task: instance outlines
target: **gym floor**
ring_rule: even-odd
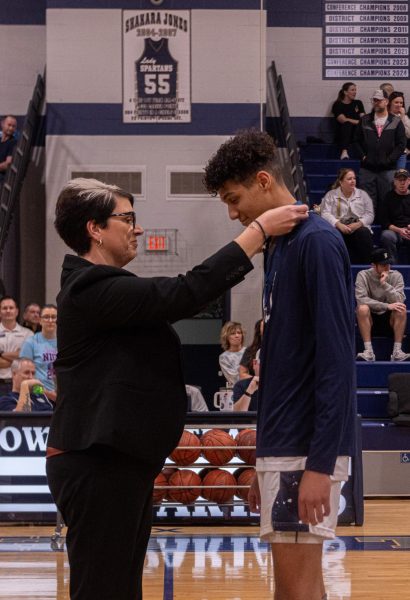
[[[249,526],[237,527],[153,527],[144,572],[144,600],[272,600],[274,587],[273,572],[269,547],[259,541],[257,528]],[[339,527],[336,540],[325,544],[324,563],[325,582],[329,600],[410,600],[410,499],[370,499],[365,502],[365,525],[361,527]],[[68,564],[63,538],[59,544],[50,543],[54,528],[49,526],[2,524],[0,528],[0,600],[68,600]]]

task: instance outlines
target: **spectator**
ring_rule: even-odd
[[[374,105],[374,113],[367,114],[362,118],[356,133],[357,147],[362,160],[359,176],[361,188],[365,190],[373,200],[375,217],[379,223],[378,207],[386,194],[389,190],[392,182],[397,160],[403,153],[406,146],[406,139],[404,126],[400,118],[388,113],[388,99],[386,93],[379,89],[375,91],[372,97]]]
[[[355,287],[355,292],[357,304],[357,319],[360,331],[364,344],[364,351],[357,354],[357,358],[373,363],[376,359],[371,340],[371,335],[390,335],[392,329],[394,333],[394,344],[391,356],[391,361],[403,361],[408,359],[410,355],[402,351],[402,343],[406,326],[407,315],[405,301],[403,277],[399,271],[390,269],[391,258],[386,250],[379,248],[372,253],[372,265],[370,269],[360,271],[357,275]]]
[[[398,117],[402,120],[405,130],[406,139],[409,140],[410,136],[410,121],[409,117],[405,114],[405,105],[404,96],[402,92],[393,92],[389,97],[389,104],[388,108],[391,114]],[[406,168],[407,157],[406,148],[405,152],[401,155],[397,161],[396,167],[397,169]]]
[[[1,126],[0,151],[0,189],[4,181],[6,172],[12,161],[13,150],[16,143],[14,136],[17,126],[17,122],[15,117],[11,115],[7,115],[2,119],[0,124]]]
[[[45,304],[41,310],[40,321],[42,328],[41,332],[36,333],[25,341],[20,351],[20,358],[26,358],[30,359],[34,362],[36,369],[36,376],[40,381],[45,390],[48,397],[55,402],[56,398],[56,392],[54,370],[54,362],[57,356],[57,339],[56,335],[57,325],[57,307],[52,304]]]
[[[199,387],[191,385],[185,385],[185,387],[189,402],[188,406],[188,410],[192,412],[204,412],[209,410],[205,400],[203,396]]]
[[[373,246],[371,226],[374,219],[373,204],[371,199],[365,191],[356,188],[356,173],[351,169],[344,168],[340,170],[332,189],[326,194],[321,203],[321,216],[341,232],[352,263],[369,263]]]
[[[246,348],[240,362],[239,369],[239,378],[246,378],[250,375],[252,376],[255,374],[253,370],[253,361],[256,356],[257,351],[261,348],[262,341],[262,337],[264,324],[263,319],[259,319],[255,324],[254,329],[254,337],[251,345]]]
[[[0,302],[0,316],[1,320],[0,327],[0,394],[11,392],[12,382],[11,363],[19,357],[20,350],[23,344],[28,337],[33,336],[33,332],[17,323],[17,318],[19,310],[15,299],[9,296],[4,296]]]
[[[385,82],[380,85],[380,89],[386,93],[388,98],[394,92],[394,88],[392,84],[388,82]]]
[[[382,227],[381,240],[381,244],[387,251],[391,257],[394,263],[398,263],[398,251],[401,246],[410,247],[410,195],[409,191],[410,179],[410,173],[405,169],[400,169],[394,173],[394,189],[387,193],[382,203],[380,213],[380,222]]]
[[[40,305],[36,303],[30,303],[25,306],[23,314],[23,320],[22,325],[27,328],[32,330],[34,334],[41,331],[40,319],[40,315],[41,309]]]
[[[243,345],[244,341],[244,332],[241,323],[229,321],[222,327],[220,339],[221,345],[224,351],[219,357],[219,363],[222,373],[226,380],[228,385],[233,386],[239,378],[239,365],[245,350]]]
[[[28,412],[53,411],[53,404],[41,390],[36,391],[35,386],[41,387],[41,382],[35,378],[35,364],[29,359],[21,358],[13,361],[11,365],[12,379],[12,388],[9,393],[0,397],[0,411]]]
[[[345,82],[339,92],[338,96],[332,107],[332,112],[336,120],[336,140],[341,149],[341,153],[340,158],[341,160],[350,158],[349,153],[349,148],[355,137],[355,131],[360,121],[360,119],[365,113],[364,107],[361,101],[356,99],[357,90],[356,85],[352,82]]]
[[[254,374],[253,376],[241,379],[236,382],[233,389],[233,400],[234,404],[233,407],[234,411],[257,411],[258,397],[259,378],[260,360],[259,358],[260,350],[258,350],[255,357],[252,362],[252,370]]]

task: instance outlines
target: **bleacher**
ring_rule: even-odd
[[[372,342],[376,357],[376,362],[357,361],[357,389],[358,411],[363,418],[376,419],[387,419],[386,407],[388,398],[388,374],[396,372],[405,372],[410,373],[410,362],[390,362],[390,356],[393,344],[393,338],[373,337]],[[304,144],[300,146],[300,156],[303,168],[309,205],[312,207],[319,204],[335,179],[340,168],[350,168],[359,173],[360,164],[359,160],[339,160],[339,151],[334,144]],[[391,267],[399,270],[404,277],[407,311],[407,321],[406,336],[403,342],[403,350],[410,353],[410,264],[399,264]],[[376,225],[372,227],[374,235],[374,244],[379,246],[380,232],[380,226]],[[360,270],[369,268],[369,265],[352,265],[352,272],[354,280]],[[358,352],[363,350],[363,343],[356,325],[356,347]],[[403,261],[407,260],[404,254]]]

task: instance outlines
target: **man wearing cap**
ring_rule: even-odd
[[[410,358],[410,354],[403,352],[402,343],[406,326],[407,315],[406,310],[403,277],[399,271],[390,269],[391,257],[384,248],[375,249],[372,255],[372,264],[370,269],[360,271],[357,275],[355,287],[357,306],[356,314],[359,328],[364,344],[364,351],[357,354],[357,358],[371,362],[376,360],[371,340],[371,334],[375,335],[390,336],[392,329],[394,334],[394,344],[391,356],[391,361],[403,361]]]
[[[379,208],[382,200],[390,189],[397,160],[403,153],[406,146],[406,138],[404,126],[400,118],[389,113],[387,93],[378,88],[372,96],[373,111],[362,118],[356,132],[357,149],[361,158],[361,168],[359,173],[360,187],[370,195],[374,203],[376,222],[379,222]]]
[[[398,169],[394,175],[394,189],[387,193],[381,204],[380,211],[380,221],[382,228],[381,239],[381,243],[390,255],[393,262],[398,262],[398,253],[399,247],[403,245],[410,249],[410,195],[409,191],[410,179],[410,173],[405,169]]]

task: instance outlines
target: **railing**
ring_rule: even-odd
[[[11,222],[18,202],[22,184],[26,174],[32,148],[39,128],[40,118],[42,108],[45,94],[45,85],[44,76],[38,75],[32,98],[30,101],[21,134],[14,149],[12,163],[7,171],[6,176],[0,194],[0,259],[2,258]]]
[[[303,174],[303,170],[300,163],[299,150],[296,142],[291,123],[282,76],[277,74],[276,66],[273,60],[268,71],[268,93],[275,98],[279,114],[280,122],[285,144],[287,149],[290,163],[290,174],[293,184],[293,193],[297,199],[303,202],[307,201],[306,189]]]

